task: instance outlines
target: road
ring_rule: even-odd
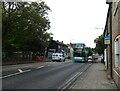
[[[71,81],[76,77],[84,72],[91,64],[92,63],[81,63],[65,62],[54,62],[52,63],[51,61],[51,64],[47,65],[40,66],[36,68],[35,67],[27,71],[23,71],[23,73],[21,69],[21,74],[18,74],[10,76],[3,78],[2,79],[2,85],[3,89],[61,89],[63,88]]]

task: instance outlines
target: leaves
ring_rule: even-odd
[[[95,51],[99,53],[97,54],[103,54],[104,50],[104,39],[102,34],[101,36],[98,36],[100,37],[96,39],[96,44]]]
[[[3,6],[2,10],[3,10],[2,14],[3,30],[2,34],[3,36],[3,51],[43,51],[44,48],[48,46],[48,40],[50,39],[51,33],[48,33],[47,30],[50,29],[50,22],[47,15],[48,15],[48,11],[51,9],[45,4],[46,3],[41,1],[40,3],[32,2],[33,3],[23,2],[13,2],[11,3],[7,2],[3,2]]]

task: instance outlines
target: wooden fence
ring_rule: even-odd
[[[36,55],[40,52],[2,52],[2,63],[4,64],[8,63],[6,64],[13,64],[22,63],[31,62],[35,62],[35,59]]]

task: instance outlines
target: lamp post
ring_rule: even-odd
[[[96,27],[95,29],[102,29],[103,31],[103,28]]]

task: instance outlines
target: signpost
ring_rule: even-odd
[[[104,39],[104,44],[110,44],[110,36],[105,36]]]

